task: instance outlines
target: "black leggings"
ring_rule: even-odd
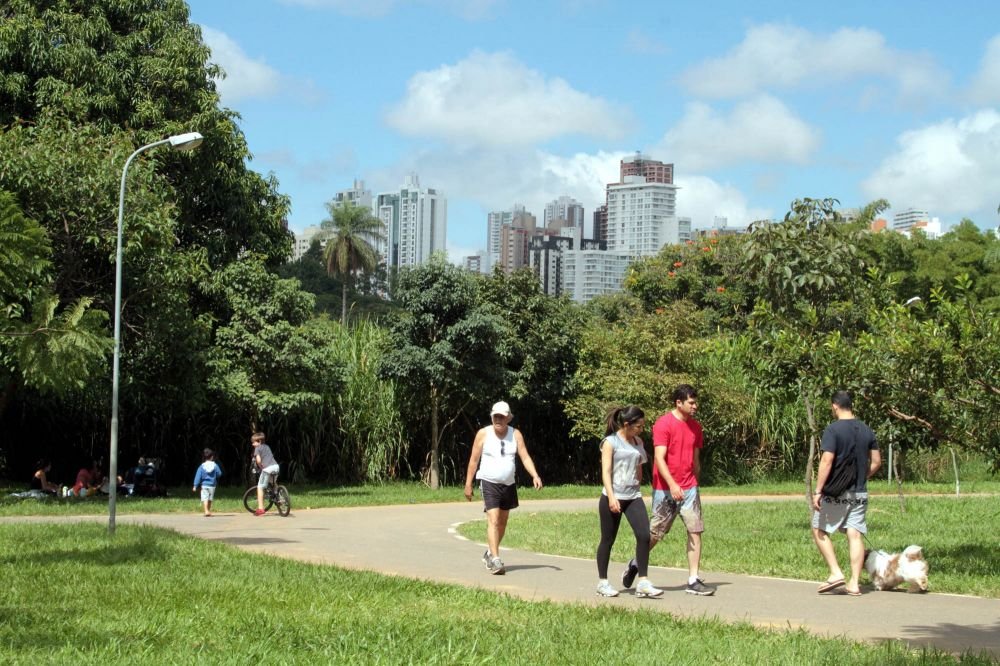
[[[638,567],[638,576],[643,577],[647,576],[650,542],[649,517],[643,500],[639,498],[632,500],[619,500],[621,513],[611,513],[608,497],[602,494],[599,499],[599,510],[601,534],[601,540],[597,550],[597,561],[599,578],[606,580],[612,547],[615,541],[623,514],[626,517],[635,535],[636,543],[635,559]]]

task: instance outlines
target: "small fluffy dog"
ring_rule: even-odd
[[[915,545],[910,545],[901,553],[890,554],[880,550],[876,551],[865,551],[865,567],[876,590],[891,590],[905,582],[908,592],[926,592],[928,588],[928,565],[923,556],[922,547]]]

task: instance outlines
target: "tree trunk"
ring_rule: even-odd
[[[347,310],[347,277],[348,276],[344,275],[342,285],[342,314],[341,321],[342,325],[346,326]]]
[[[431,420],[432,431],[431,435],[430,478],[430,486],[432,490],[438,490],[440,484],[438,458],[439,454],[439,396],[436,387],[432,387],[431,392]]]

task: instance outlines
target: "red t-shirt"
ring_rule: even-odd
[[[667,447],[665,459],[668,471],[683,491],[697,485],[697,480],[694,475],[694,451],[703,447],[703,433],[699,422],[692,418],[682,422],[669,411],[657,419],[652,429],[654,452],[657,447]],[[657,467],[654,462],[652,486],[654,490],[669,490],[666,481],[660,477]]]

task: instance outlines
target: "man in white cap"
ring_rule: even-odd
[[[474,440],[467,471],[464,493],[467,500],[471,501],[473,494],[473,478],[479,479],[487,520],[487,538],[489,549],[483,554],[483,561],[487,569],[494,575],[505,574],[505,567],[499,556],[499,546],[504,535],[510,510],[519,506],[515,478],[515,455],[519,457],[525,470],[531,475],[535,490],[542,489],[542,481],[528,452],[522,435],[518,430],[509,426],[512,416],[508,402],[501,401],[494,404],[491,411],[492,425],[479,429]]]

